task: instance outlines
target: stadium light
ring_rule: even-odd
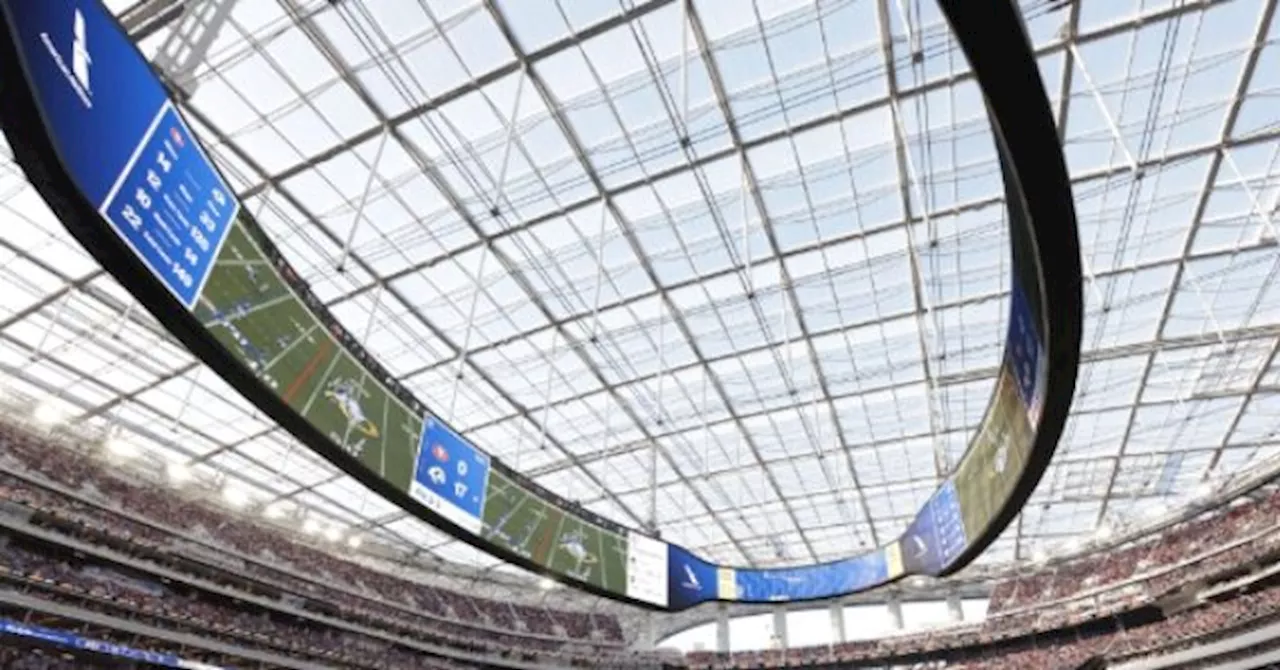
[[[273,502],[265,507],[263,511],[264,516],[269,519],[279,519],[286,515],[285,504],[281,502]]]
[[[166,469],[166,474],[171,481],[178,484],[186,483],[192,479],[193,475],[192,471],[186,466],[180,463],[174,462],[170,462]]]
[[[37,406],[33,413],[33,419],[42,426],[49,427],[59,423],[64,417],[64,413],[62,409],[50,401],[44,401]]]
[[[341,529],[336,526],[331,526],[324,530],[324,537],[331,542],[337,543],[342,537]]]
[[[309,516],[304,522],[302,528],[303,532],[307,534],[314,534],[320,531],[320,525],[317,520]]]
[[[351,535],[347,540],[347,544],[350,548],[355,549],[359,548],[363,543],[363,538],[358,535]]]
[[[1032,559],[1035,564],[1043,564],[1047,562],[1048,558],[1047,552],[1043,549],[1038,548],[1033,552]]]
[[[107,450],[114,455],[126,459],[132,458],[138,455],[140,451],[138,447],[130,442],[119,437],[111,437],[105,444]]]
[[[225,485],[222,492],[225,501],[234,508],[240,508],[247,504],[249,500],[248,493],[239,487],[232,485]]]
[[[1105,523],[1098,526],[1095,532],[1096,536],[1099,540],[1107,540],[1113,535],[1113,528],[1108,524]]]
[[[539,583],[540,588],[543,590],[549,590],[554,589],[556,585],[555,581],[549,578],[543,577]]]

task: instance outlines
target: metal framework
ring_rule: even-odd
[[[487,449],[590,508],[738,565],[768,565],[829,560],[894,536],[963,451],[992,386],[1009,283],[1000,177],[980,96],[932,3],[870,0],[744,4],[657,0],[611,7],[550,0],[470,3],[275,0],[231,3],[215,40],[185,34],[181,76],[188,114],[246,203],[338,316],[418,395]],[[1023,2],[1072,173],[1085,250],[1087,321],[1077,404],[1055,461],[1022,515],[973,568],[982,575],[1159,510],[1176,508],[1231,474],[1268,464],[1280,451],[1280,256],[1276,232],[1280,193],[1280,28],[1275,0],[1073,3]],[[13,392],[42,399],[70,421],[105,426],[146,453],[243,488],[263,507],[288,502],[383,551],[459,561],[478,579],[510,570],[409,518],[307,452],[201,368],[78,249],[7,159],[0,163],[0,282],[0,371]],[[180,39],[169,25],[141,42],[151,55]]]

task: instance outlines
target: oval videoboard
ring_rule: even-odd
[[[691,552],[594,514],[539,485],[463,438],[410,394],[326,310],[234,195],[152,69],[99,0],[0,0],[4,21],[0,58],[4,129],[19,164],[74,237],[194,354],[306,445],[389,500],[454,536],[515,564],[601,595],[657,609],[679,610],[707,601],[773,602],[822,599],[867,590],[912,574],[946,576],[967,564],[1007,526],[1038,481],[1057,443],[1073,393],[1080,347],[1081,277],[1074,208],[1052,115],[1016,5],[1005,0],[962,9],[960,0],[941,2],[986,97],[1006,188],[1013,269],[1008,336],[990,405],[963,458],[897,540],[866,553],[831,563],[774,569],[714,565]]]

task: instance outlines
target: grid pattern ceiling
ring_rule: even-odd
[[[927,0],[569,2],[565,0],[242,0],[200,66],[187,115],[252,211],[323,300],[410,389],[482,447],[593,510],[638,527],[654,516],[665,537],[728,563],[762,566],[832,559],[895,537],[963,451],[988,401],[1000,352],[1009,286],[1002,184],[980,94],[936,7]],[[1028,507],[980,562],[1019,559],[1159,507],[1174,507],[1221,476],[1269,465],[1280,452],[1280,249],[1280,26],[1275,1],[1028,0],[1023,6],[1074,179],[1086,273],[1084,353],[1076,404],[1055,459]],[[0,367],[12,388],[58,397],[74,415],[120,425],[140,447],[222,473],[265,501],[282,497],[368,535],[467,563],[494,563],[395,509],[298,446],[180,348],[67,236],[5,151],[0,173]],[[154,54],[164,30],[142,43]]]

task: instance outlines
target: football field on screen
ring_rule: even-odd
[[[223,345],[289,405],[341,447],[402,490],[407,490],[423,422],[377,383],[314,316],[298,296],[290,290],[238,221],[232,228],[199,299],[194,314]]]
[[[491,472],[483,514],[483,534],[486,539],[556,571],[575,576],[591,584],[619,593],[626,592],[626,538],[602,529],[539,499],[498,472]]]
[[[1024,406],[1017,393],[1011,373],[1003,368],[998,377],[990,415],[976,438],[969,454],[960,464],[955,477],[957,491],[967,536],[972,539],[983,532],[1008,498],[1020,478],[1029,456],[1032,435]]]
[[[242,224],[238,221],[230,230],[196,306],[195,316],[232,354],[292,408],[333,441],[399,489],[407,491],[412,477],[423,421],[378,384],[288,286]],[[598,527],[539,499],[499,473],[491,471],[483,514],[483,537],[538,563],[611,591],[626,593],[626,538]]]

